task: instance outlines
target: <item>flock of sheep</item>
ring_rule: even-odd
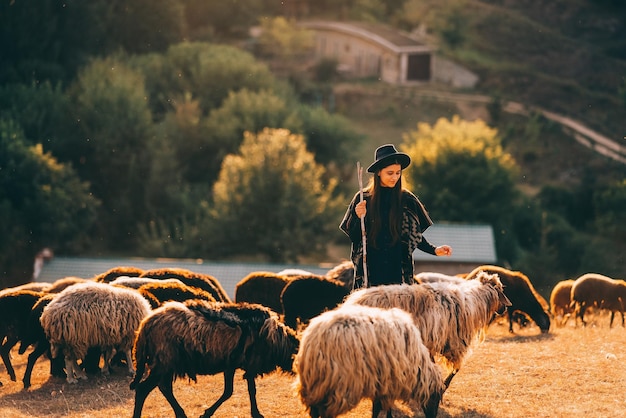
[[[345,261],[321,276],[299,270],[252,273],[237,283],[232,301],[215,277],[177,268],[142,270],[132,267],[118,267],[91,278],[66,277],[53,283],[29,283],[0,291],[0,354],[11,380],[17,380],[9,352],[19,343],[18,353],[23,354],[32,346],[22,383],[28,389],[34,364],[43,354],[50,360],[50,374],[74,383],[93,373],[109,374],[115,365],[123,365],[133,379],[129,387],[136,392],[133,417],[139,418],[148,395],[158,387],[178,417],[187,416],[173,394],[173,381],[185,377],[196,380],[198,375],[224,374],[224,393],[202,415],[209,418],[232,394],[235,371],[241,368],[248,387],[252,417],[262,417],[256,402],[256,378],[279,369],[295,375],[294,383],[299,399],[311,417],[335,417],[354,409],[363,398],[373,400],[372,417],[384,410],[389,418],[395,402],[419,407],[427,417],[436,417],[442,396],[459,370],[472,345],[481,339],[496,316],[507,312],[510,332],[515,324],[535,323],[542,332],[549,332],[551,321],[560,327],[573,315],[585,325],[584,314],[590,309],[611,311],[610,327],[617,311],[624,321],[626,282],[591,273],[557,283],[552,292],[549,305],[535,290],[530,280],[523,273],[487,264],[464,275],[454,276],[431,272],[417,273],[414,285],[387,285],[353,291],[353,265]]]

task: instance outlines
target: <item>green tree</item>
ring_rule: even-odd
[[[184,20],[181,0],[106,0],[66,0],[61,2],[53,0],[0,1],[0,85],[7,82],[60,81],[66,84],[73,80],[80,68],[88,63],[91,58],[106,55],[119,50],[130,52],[164,51],[171,43],[180,42],[184,34]]]
[[[295,21],[286,19],[285,17],[280,16],[273,18],[261,18],[261,25],[262,32],[258,39],[258,49],[261,55],[274,58],[280,59],[284,61],[293,61],[301,58],[312,51],[315,45],[314,32],[297,26]]]
[[[236,92],[232,90],[220,107],[212,111],[208,117],[203,117],[199,102],[188,95],[187,100],[177,103],[175,112],[168,115],[165,124],[167,135],[181,168],[184,179],[191,183],[205,183],[212,185],[217,178],[224,157],[228,154],[235,153],[241,144],[244,131],[256,133],[266,128],[280,128],[290,124],[288,120],[294,112],[285,100],[266,90],[256,92],[245,89]]]
[[[0,220],[0,281],[2,286],[13,285],[29,281],[31,277],[33,260],[36,253],[44,247],[48,247],[68,253],[81,249],[90,239],[90,230],[96,218],[96,212],[99,202],[91,195],[87,183],[81,181],[71,168],[60,163],[48,153],[44,153],[41,145],[28,146],[23,133],[13,121],[0,119]]]
[[[313,155],[306,150],[304,138],[283,129],[266,129],[258,134],[246,133],[238,154],[231,154],[225,158],[219,178],[214,186],[211,230],[206,232],[206,236],[213,241],[207,250],[224,256],[236,254],[243,255],[264,255],[271,262],[297,261],[298,257],[319,252],[327,247],[329,229],[336,230],[336,221],[341,215],[341,204],[332,196],[337,181],[322,182],[325,169],[316,163]]]
[[[595,218],[595,225],[598,231],[603,235],[611,238],[616,241],[626,242],[626,213],[623,208],[626,208],[626,179],[594,192],[593,203],[596,215]]]
[[[16,122],[23,130],[25,138],[30,144],[42,143],[45,150],[50,149],[50,144],[62,137],[69,123],[69,102],[59,83],[54,86],[49,82],[28,84],[10,84],[0,87],[0,118],[10,119]]]
[[[272,90],[276,81],[266,65],[259,62],[250,54],[232,46],[194,42],[188,43],[184,42],[170,47],[165,54],[146,54],[129,60],[129,65],[143,73],[152,111],[157,119],[163,117],[169,111],[173,110],[176,104],[190,99],[198,101],[204,117],[214,109],[220,106],[223,100],[227,98],[230,92],[246,89],[253,91]]]
[[[359,134],[348,119],[338,114],[332,114],[320,106],[303,106],[298,106],[297,119],[298,125],[285,126],[293,132],[302,134],[306,139],[307,149],[314,154],[317,162],[325,166],[334,175],[344,180],[348,180],[354,172],[354,164],[357,159],[356,154],[359,146],[363,140],[363,135]]]
[[[184,7],[181,0],[113,0],[109,2],[109,10],[106,33],[108,41],[111,45],[111,51],[120,48],[130,53],[163,52],[171,45],[176,44],[182,41],[186,32],[184,12]]]
[[[91,182],[93,193],[104,203],[99,215],[102,235],[121,248],[132,241],[137,223],[145,218],[145,179],[149,176],[151,161],[151,142],[154,137],[154,128],[150,111],[147,104],[142,75],[112,58],[94,61],[81,72],[76,83],[72,86],[70,95],[72,114],[76,121],[72,137],[58,144],[53,153],[72,162],[82,178]]]
[[[219,1],[193,0],[182,0],[185,6],[185,13],[190,29],[197,33],[204,33],[208,32],[216,34],[218,37],[240,35],[246,34],[247,30],[258,21],[259,16],[280,13],[282,3],[271,0],[229,0]]]
[[[403,149],[411,156],[413,163],[407,170],[407,179],[428,208],[432,208],[435,219],[453,222],[487,223],[492,225],[496,234],[496,241],[499,257],[510,261],[515,255],[515,238],[513,232],[513,219],[520,195],[515,186],[517,167],[512,157],[503,150],[496,130],[489,127],[481,120],[470,122],[455,116],[450,120],[441,117],[432,127],[425,123],[419,123],[416,130],[404,135]]]

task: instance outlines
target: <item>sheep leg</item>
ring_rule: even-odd
[[[428,401],[425,406],[422,407],[425,417],[426,418],[436,418],[442,397],[442,393],[438,392],[433,392],[430,396]]]
[[[444,382],[444,390],[446,390],[449,386],[454,376],[458,373],[459,369],[454,369],[446,378]]]
[[[584,327],[585,325],[586,327],[586,323],[584,319],[584,315],[586,308],[586,306],[585,305],[581,305],[579,308],[579,309],[577,317],[579,317]]]
[[[18,338],[14,336],[6,338],[8,339],[0,346],[0,356],[1,356],[11,380],[16,382],[16,375],[10,359],[10,351],[17,342]]]
[[[133,418],[141,418],[141,413],[146,399],[149,394],[158,386],[159,380],[159,376],[155,374],[149,374],[146,379],[137,383],[134,388],[135,392],[135,402],[133,412]],[[131,385],[131,389],[133,389],[132,384]]]
[[[372,409],[372,418],[378,418],[379,415],[382,410],[382,403],[380,399],[377,398],[373,400]],[[392,417],[391,412],[391,410],[388,410],[387,414],[387,418],[391,418]]]
[[[255,378],[253,375],[246,373],[244,376],[247,381],[249,395],[251,407],[251,414],[253,418],[263,418],[263,416],[260,412],[258,408],[256,396],[256,387]],[[232,388],[232,379],[231,381],[231,390]]]
[[[231,397],[233,392],[233,386],[235,371],[235,369],[228,369],[224,371],[224,391],[220,398],[212,405],[207,409],[205,411],[201,418],[207,418],[212,417],[215,412],[221,404]],[[261,417],[260,415],[254,415],[254,411],[256,406],[256,399],[254,399],[254,403],[252,406],[252,415],[254,418]],[[252,403],[253,394],[250,394],[251,402]],[[256,387],[253,388],[254,394],[256,394]],[[250,385],[248,380],[248,387],[250,392]],[[258,408],[257,411],[258,414]]]
[[[32,372],[34,365],[38,358],[45,353],[48,347],[42,344],[37,344],[32,352],[30,353],[28,357],[26,369],[22,380],[24,389],[28,389],[31,385],[31,378]]]
[[[66,376],[66,381],[71,384],[77,383],[79,379],[88,380],[87,376],[85,372],[78,364],[75,356],[67,354],[65,356],[65,363],[67,378]]]
[[[81,365],[85,372],[91,374],[96,374],[101,371],[100,366],[99,368],[101,353],[101,347],[89,347],[87,353],[82,361]]]
[[[176,418],[186,418],[186,415],[182,407],[178,402],[175,397],[173,393],[173,384],[174,378],[172,372],[170,374],[161,378],[158,385],[159,389],[173,409],[175,413]]]
[[[104,376],[109,376],[110,374],[111,360],[115,354],[116,353],[115,349],[114,349],[110,347],[105,347],[107,348],[103,348],[103,360],[104,358],[103,364],[100,370],[101,374]]]
[[[318,408],[315,406],[311,406],[310,409],[309,414],[310,418],[318,418],[320,417],[320,413]]]
[[[126,361],[128,368],[128,374],[132,376],[135,374],[135,370],[132,358],[132,351],[133,350],[129,349],[124,351],[124,353]]]
[[[507,312],[509,321],[509,331],[510,333],[514,333],[513,328],[513,312],[511,309],[507,308]]]
[[[610,328],[612,328],[613,320],[614,322],[615,311],[611,311],[610,322]]]

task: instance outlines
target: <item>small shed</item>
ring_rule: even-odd
[[[329,58],[337,60],[340,72],[350,78],[376,78],[391,84],[442,82],[457,87],[474,87],[478,80],[477,76],[458,65],[435,54],[436,48],[421,41],[407,33],[384,25],[364,22],[308,21],[302,21],[299,25],[314,32],[315,40],[315,59]]]
[[[496,264],[497,260],[493,229],[491,225],[473,224],[434,224],[425,231],[424,235],[429,242],[436,246],[446,244],[452,246],[452,255],[448,257],[438,257],[416,250],[413,255],[415,273],[430,271],[438,272],[452,275],[469,272],[480,265],[489,264]]]

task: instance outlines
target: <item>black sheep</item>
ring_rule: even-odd
[[[303,325],[307,324],[309,320],[327,310],[333,309],[341,303],[351,290],[346,287],[344,283],[336,280],[329,279],[324,276],[316,275],[309,275],[294,278],[286,285],[281,294],[281,301],[283,308],[285,324],[294,329],[298,328],[298,322]]]
[[[539,327],[542,333],[549,333],[550,325],[549,306],[543,297],[537,293],[528,277],[519,271],[512,271],[502,267],[490,265],[484,265],[476,268],[466,276],[466,279],[473,279],[481,270],[487,273],[498,275],[504,287],[504,293],[509,299],[512,305],[507,307],[509,322],[509,331],[513,333],[513,324],[515,321],[515,311],[519,311],[528,315]]]
[[[10,351],[21,339],[23,334],[27,329],[27,320],[32,308],[45,293],[26,290],[17,290],[3,293],[0,296],[0,344],[0,356],[4,363],[11,380],[16,382],[16,375],[10,359]]]
[[[110,269],[98,275],[94,276],[91,280],[98,282],[107,283],[112,281],[121,276],[136,277],[140,276],[143,272],[143,270],[139,268],[131,266],[119,266]]]
[[[257,303],[267,307],[282,315],[283,311],[280,297],[283,290],[287,284],[292,278],[288,276],[264,271],[258,271],[249,274],[236,284],[235,289],[235,302]]]
[[[56,294],[46,294],[37,301],[28,315],[27,321],[27,325],[21,337],[21,343],[18,351],[21,356],[31,344],[34,348],[28,357],[26,369],[22,380],[25,390],[31,386],[31,376],[34,365],[41,355],[46,354],[50,361],[50,374],[56,377],[67,378],[64,369],[65,364],[63,355],[52,359],[50,351],[50,344],[46,336],[40,321],[41,314],[46,306],[52,301]]]
[[[173,408],[176,418],[187,417],[173,393],[173,383],[176,378],[187,376],[195,381],[198,375],[212,375],[224,372],[225,389],[220,398],[204,412],[203,417],[211,417],[221,404],[232,396],[234,376],[237,369],[242,369],[247,382],[253,418],[263,418],[257,407],[255,378],[279,369],[293,374],[293,360],[299,346],[299,341],[294,331],[280,322],[276,313],[261,305],[241,303],[213,303],[197,300],[184,302],[168,302],[143,320],[138,330],[133,353],[137,369],[135,377],[129,387],[136,392],[133,418],[140,418],[144,403],[147,397],[157,386]]]

